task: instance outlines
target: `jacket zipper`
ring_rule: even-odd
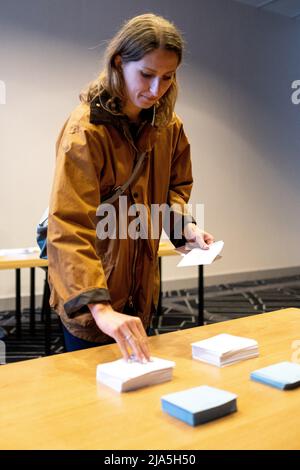
[[[134,257],[132,271],[132,279],[130,291],[129,295],[128,300],[129,307],[133,309],[134,311],[134,304],[133,297],[135,286],[135,275],[137,258],[138,254],[138,250],[136,246],[136,243],[139,241],[137,240],[136,239],[134,246]]]
[[[134,245],[134,255],[132,268],[131,275],[132,273],[132,278],[131,287],[129,292],[128,303],[129,307],[135,311],[134,301],[133,296],[135,288],[135,276],[136,266],[138,254],[138,249],[137,244],[139,243],[139,239],[136,239]],[[126,131],[124,128],[124,134],[128,141],[132,146],[134,148],[135,152],[134,164],[136,163],[137,157],[139,153],[139,152],[132,138],[131,133],[130,136],[127,132],[127,128]],[[145,124],[146,123],[143,123],[138,131],[137,136],[137,138],[141,131]]]
[[[138,254],[138,248],[137,243],[138,245],[138,239],[134,241],[134,254],[132,268],[132,278],[130,291],[128,301],[129,307],[133,309],[135,312],[135,308],[133,300],[133,296],[135,288],[135,276],[136,266]],[[133,143],[133,147],[135,148],[136,152],[134,161],[135,163],[138,155],[138,151]]]
[[[135,240],[134,247],[134,254],[132,268],[131,274],[132,276],[130,291],[129,290],[128,304],[131,309],[135,310],[133,299],[133,297],[135,286],[135,274],[136,266],[138,251],[136,246],[136,242]],[[138,154],[138,150],[134,143],[132,139],[132,136],[130,135],[125,131],[124,134],[130,144],[133,148],[135,152],[134,161],[134,165],[135,165]]]

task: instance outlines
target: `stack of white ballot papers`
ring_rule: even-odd
[[[166,360],[154,357],[151,357],[151,361],[143,363],[138,362],[134,360],[127,361],[123,359],[97,365],[96,377],[97,381],[109,386],[119,392],[125,392],[143,387],[160,383],[171,380],[173,371],[175,364],[173,361]]]
[[[220,334],[213,337],[200,341],[192,343],[192,357],[201,361],[221,367],[227,365],[243,360],[259,356],[258,355],[258,343],[253,339],[231,335],[232,334]]]

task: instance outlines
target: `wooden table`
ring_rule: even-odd
[[[157,336],[149,338],[152,355],[174,360],[176,364],[172,381],[131,392],[121,394],[103,385],[95,383],[96,364],[120,358],[117,345],[101,347],[0,366],[0,449],[11,449],[182,449],[300,449],[300,388],[285,392],[251,381],[248,374],[255,369],[283,360],[291,360],[293,341],[300,339],[300,309],[283,310]],[[237,394],[238,411],[228,416],[194,428],[162,412],[160,401],[161,395],[204,384],[219,387]],[[190,342],[212,336],[222,332],[256,338],[259,342],[260,356],[221,369],[192,359]]]

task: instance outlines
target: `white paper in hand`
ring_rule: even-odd
[[[182,267],[200,265],[207,265],[212,263],[213,261],[219,254],[222,250],[225,242],[221,240],[213,243],[210,245],[208,250],[204,250],[200,248],[195,248],[193,249],[181,259],[177,266]]]

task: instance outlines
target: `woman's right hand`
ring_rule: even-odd
[[[99,303],[88,305],[94,319],[100,330],[111,337],[115,339],[120,349],[125,360],[128,360],[133,353],[138,361],[142,362],[150,360],[150,354],[147,336],[141,321],[139,317],[132,316],[114,311],[109,303]]]

